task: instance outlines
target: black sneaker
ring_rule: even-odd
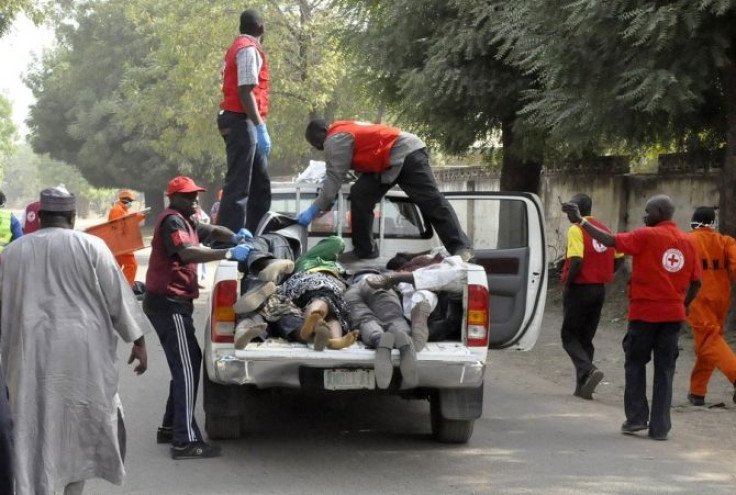
[[[173,440],[173,429],[170,427],[159,427],[157,431],[157,436],[156,436],[158,444],[170,444]]]
[[[666,441],[667,439],[667,434],[655,434],[650,430],[648,434],[649,438],[659,441]]]
[[[580,385],[579,392],[578,396],[585,399],[589,400],[593,400],[593,393],[596,387],[600,382],[603,379],[604,375],[599,369],[594,369],[588,373]]]
[[[688,393],[687,398],[690,403],[691,404],[695,406],[704,406],[705,404],[704,396],[695,395],[691,393]]]
[[[621,432],[625,434],[631,434],[640,431],[648,429],[648,425],[646,423],[640,424],[632,423],[627,420],[622,424],[621,428]]]
[[[220,455],[221,447],[208,444],[202,441],[197,441],[186,444],[182,446],[171,446],[171,454],[173,459],[185,459],[208,458],[216,457]]]

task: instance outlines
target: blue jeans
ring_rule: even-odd
[[[649,424],[650,435],[658,436],[667,435],[671,428],[670,413],[672,397],[672,386],[678,352],[678,341],[681,322],[664,322],[654,323],[635,320],[629,322],[628,330],[623,340],[623,347],[625,354],[625,384],[624,407],[627,421],[634,424]],[[646,365],[654,355],[654,371],[651,414],[646,395]]]
[[[223,111],[218,115],[217,124],[226,146],[227,170],[224,181],[222,198],[218,215],[218,224],[226,227],[235,232],[246,226],[253,233],[264,214],[269,211],[271,204],[271,187],[267,169],[267,158],[257,150],[257,138],[254,124],[245,114]]]

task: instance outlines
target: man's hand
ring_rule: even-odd
[[[319,212],[319,210],[314,204],[305,210],[298,216],[297,221],[300,225],[304,226],[308,226]]]
[[[263,155],[267,157],[270,155],[271,147],[271,142],[265,122],[256,126],[257,134],[257,148]]]
[[[130,364],[137,360],[140,362],[135,366],[134,371],[137,375],[143,374],[147,369],[147,354],[144,337],[141,337],[135,341],[132,347],[130,356],[128,360],[128,364]]]
[[[244,261],[247,259],[248,255],[252,248],[252,246],[245,244],[239,244],[231,249],[230,247],[231,259],[233,260],[240,261]]]
[[[583,219],[582,215],[580,213],[579,208],[577,204],[568,202],[562,205],[562,211],[567,215],[570,222],[575,224],[579,224]]]
[[[232,242],[237,245],[245,239],[249,240],[253,240],[253,235],[249,230],[245,228],[241,228],[238,232],[234,234],[232,238]]]

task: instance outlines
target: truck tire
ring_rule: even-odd
[[[474,428],[475,419],[449,419],[442,416],[439,402],[439,398],[436,394],[430,397],[430,409],[432,434],[434,439],[442,443],[447,443],[462,444],[467,443],[472,435]]]
[[[214,440],[225,439],[236,439],[240,438],[241,430],[241,420],[240,416],[227,416],[210,413],[205,413],[205,429],[209,438]]]

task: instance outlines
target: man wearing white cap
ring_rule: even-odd
[[[0,363],[6,378],[14,424],[14,470],[17,494],[52,494],[61,486],[68,495],[81,493],[86,479],[101,478],[119,485],[124,475],[125,431],[118,389],[117,348],[118,337],[133,345],[128,364],[139,361],[133,370],[139,375],[147,369],[147,359],[144,336],[151,328],[109,249],[100,238],[73,230],[76,215],[74,195],[57,188],[41,191],[39,212],[41,227],[34,235],[23,237],[4,248],[0,260]]]

